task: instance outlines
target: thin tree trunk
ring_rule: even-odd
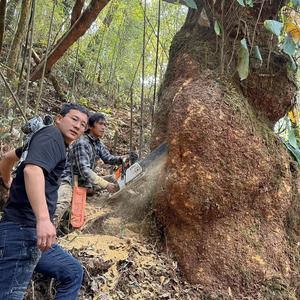
[[[12,31],[12,24],[15,17],[14,15],[16,10],[16,8],[20,2],[20,0],[10,0],[7,5],[6,16],[6,21],[5,30],[13,32]]]
[[[156,92],[157,78],[158,64],[159,48],[160,30],[160,22],[161,4],[161,0],[158,0],[158,8],[157,27],[157,40],[156,51],[155,64],[154,81],[154,85],[153,100],[151,110],[151,132],[153,127],[154,111],[156,99]]]
[[[85,11],[81,14],[80,18],[76,21],[67,33],[59,40],[54,48],[49,55],[47,60],[46,69],[46,74],[50,71],[52,67],[75,42],[83,35],[95,20],[100,12],[107,4],[111,0],[92,0],[90,4]],[[44,57],[41,62],[33,71],[30,78],[33,82],[38,79],[42,76],[42,72],[44,59]]]
[[[146,34],[146,7],[147,3],[146,0],[144,2],[144,19],[143,38],[142,57],[142,74],[141,93],[141,98],[140,117],[141,117],[140,124],[140,128],[139,147],[139,157],[141,157],[143,148],[144,146],[143,140],[144,122],[144,89],[145,69],[145,62]]]
[[[130,151],[133,151],[133,90],[131,87],[130,92],[130,144],[129,142],[130,146]]]
[[[16,66],[23,39],[27,29],[27,24],[30,8],[31,0],[23,0],[22,2],[20,19],[18,25],[16,33],[13,41],[11,47],[8,58],[7,64],[9,68],[14,69]],[[9,81],[13,78],[13,73],[8,70],[7,75]]]
[[[38,96],[36,101],[35,112],[37,114],[39,109],[43,87],[45,74],[47,61],[48,57],[49,50],[50,46],[50,42],[52,33],[52,29],[54,18],[54,14],[55,8],[57,4],[57,0],[54,0],[53,3],[52,13],[51,15],[50,26],[48,34],[47,46],[45,55],[45,59],[42,71],[42,76],[41,78],[39,91]]]
[[[0,75],[2,79],[5,84],[6,87],[9,91],[16,104],[20,111],[25,121],[26,119],[27,121],[26,115],[23,110],[21,106],[19,101],[12,90],[4,75],[1,71],[0,69]]]
[[[2,47],[4,36],[5,19],[6,2],[6,0],[0,0],[0,55],[1,53]]]
[[[72,98],[75,98],[75,92],[76,78],[76,74],[78,61],[79,51],[80,43],[79,45],[79,40],[77,41],[76,54],[74,68],[72,83],[72,87],[71,94]],[[76,100],[75,101],[76,103]]]
[[[57,94],[57,95],[60,99],[61,100],[65,100],[65,91],[63,90],[55,76],[51,73],[50,73],[45,76],[51,81],[51,82]],[[38,64],[40,63],[40,59],[37,53],[32,48],[32,57],[35,63]]]
[[[30,30],[29,41],[29,50],[27,64],[26,84],[25,89],[25,95],[23,101],[23,108],[26,114],[27,105],[28,101],[29,80],[31,65],[31,60],[33,51],[34,52],[32,48],[33,42],[34,25],[35,17],[35,0],[32,1],[31,14]]]

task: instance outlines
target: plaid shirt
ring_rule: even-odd
[[[92,187],[92,181],[91,177],[90,172],[95,169],[97,160],[101,159],[104,163],[111,164],[111,165],[120,163],[120,156],[111,155],[103,143],[97,138],[93,138],[90,134],[85,134],[72,144],[69,148],[65,169],[61,177],[62,181],[66,181],[73,185],[72,175],[78,175],[78,185],[85,187]]]

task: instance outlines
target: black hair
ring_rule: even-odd
[[[102,113],[95,113],[91,115],[88,120],[88,125],[91,127],[93,127],[95,124],[96,123],[100,121],[106,121],[105,115]]]
[[[68,102],[70,103],[65,103],[62,107],[59,114],[64,117],[64,116],[70,112],[70,110],[77,110],[85,114],[89,117],[89,113],[87,109],[81,105],[77,104],[78,103],[74,103]]]

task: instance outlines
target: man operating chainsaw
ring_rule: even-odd
[[[72,201],[74,206],[74,200],[76,197],[74,186],[82,187],[84,189],[88,189],[93,187],[93,185],[99,186],[111,193],[118,191],[118,185],[108,181],[95,173],[96,162],[100,159],[107,164],[114,165],[118,165],[122,164],[123,156],[115,156],[110,153],[100,139],[104,136],[107,124],[104,114],[100,113],[94,113],[89,118],[88,122],[89,128],[83,136],[71,145],[66,164],[62,177],[62,182],[58,192],[58,201],[54,219],[55,226],[58,226],[64,214],[70,206]],[[81,200],[79,202],[85,201],[85,194]],[[74,226],[71,217],[71,224]],[[84,206],[80,209],[84,211]]]

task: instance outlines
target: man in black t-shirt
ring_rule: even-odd
[[[34,269],[39,272],[58,279],[59,283],[56,296],[57,299],[76,299],[82,280],[83,270],[77,260],[55,243],[56,237],[56,231],[52,221],[56,206],[57,199],[58,181],[64,168],[66,157],[66,146],[79,137],[86,129],[88,114],[84,108],[76,104],[65,104],[56,120],[56,126],[47,126],[36,133],[31,140],[27,155],[18,167],[14,178],[11,184],[9,198],[5,206],[0,226],[0,299],[23,299],[25,291],[30,280]],[[12,161],[15,154],[11,153]]]

